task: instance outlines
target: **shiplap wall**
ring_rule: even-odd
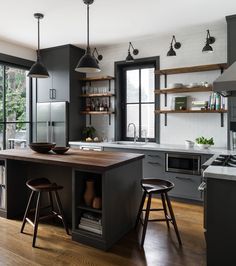
[[[160,56],[160,68],[169,68],[218,63],[227,62],[227,38],[226,23],[214,25],[204,25],[183,29],[179,31],[168,34],[168,36],[143,38],[138,40],[130,40],[133,44],[140,52],[136,58],[141,58],[153,56]],[[220,127],[220,114],[172,114],[168,116],[168,126],[164,127],[164,115],[161,115],[160,124],[160,143],[165,144],[184,144],[184,140],[188,139],[193,140],[197,137],[202,135],[206,137],[214,137],[216,147],[226,147],[227,127],[226,122],[227,114],[224,115],[225,124],[224,128]],[[114,62],[124,60],[127,55],[128,42],[110,46],[99,48],[99,53],[103,54],[103,59],[100,63],[101,71],[100,75],[114,75]],[[218,71],[213,71],[209,72],[193,73],[168,76],[168,83],[179,82],[186,84],[194,82],[199,82],[206,81],[210,83],[221,73]],[[99,136],[106,135],[110,141],[114,139],[114,116],[109,127],[107,116],[94,116],[92,119],[92,124],[97,130]],[[216,42],[212,45],[214,49],[214,53],[204,54],[201,51],[204,45],[206,37],[206,31],[209,27],[212,36],[216,37]],[[175,34],[177,41],[181,42],[182,46],[177,52],[177,57],[167,57],[166,54],[169,48],[172,34]],[[188,95],[198,100],[208,100],[209,93],[182,94]],[[168,98],[168,105],[171,101],[171,98],[177,95],[170,95]],[[164,87],[163,78],[161,78],[161,87]],[[161,101],[161,106],[163,106],[164,99],[162,96]]]

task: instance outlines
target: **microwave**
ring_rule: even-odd
[[[187,154],[167,153],[165,155],[165,171],[167,172],[171,172],[187,174],[196,175],[201,175],[201,167],[200,169],[201,163],[201,156],[199,155]]]

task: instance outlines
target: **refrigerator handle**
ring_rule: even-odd
[[[54,129],[55,123],[53,120],[51,123],[51,141],[53,144],[54,140]]]
[[[47,137],[47,142],[49,142],[49,136],[50,138],[49,134],[50,136],[49,130],[50,132],[50,121],[46,121]]]

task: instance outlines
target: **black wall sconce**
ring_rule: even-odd
[[[98,64],[99,62],[100,61],[103,59],[103,56],[100,54],[98,52],[96,48],[97,47],[95,47],[92,53],[92,54],[95,58]]]
[[[216,37],[210,36],[209,28],[207,31],[206,43],[202,50],[203,53],[209,53],[213,52],[213,49],[211,45],[209,45],[215,43],[216,38],[215,40],[215,38]]]
[[[131,42],[129,42],[128,53],[127,57],[126,58],[126,62],[133,62],[134,60],[134,59],[130,52],[130,48],[134,49],[133,50],[133,55],[138,55],[139,51],[139,50],[134,48]]]
[[[174,43],[174,47],[175,49],[179,49],[181,47],[181,43],[176,41],[176,39],[174,35],[173,36],[170,44],[170,48],[168,52],[167,51],[167,56],[176,56],[176,53],[174,49],[173,48],[173,41]]]

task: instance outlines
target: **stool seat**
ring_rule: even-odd
[[[66,232],[69,236],[69,232],[65,218],[62,206],[58,192],[58,190],[62,189],[63,187],[56,184],[57,183],[52,183],[46,178],[39,178],[35,179],[27,180],[26,185],[31,189],[31,193],[29,199],[24,216],[22,225],[21,229],[21,233],[23,233],[26,222],[27,222],[32,225],[34,229],[32,246],[35,247],[35,245],[37,234],[39,220],[42,220],[56,217],[62,220]],[[47,192],[47,193],[49,197],[49,206],[46,206],[41,208],[40,205],[41,196],[43,192]],[[41,215],[40,217],[40,210],[45,209],[47,209],[50,208],[50,210],[48,214],[43,216]],[[36,209],[30,209],[31,206],[33,202],[33,198],[37,195]],[[53,194],[54,196],[58,211],[57,212],[54,208],[53,199]],[[34,221],[30,219],[30,218],[29,214],[33,212],[35,214],[34,217]]]
[[[174,229],[180,246],[182,244],[180,236],[175,218],[170,199],[169,200],[168,192],[172,189],[174,188],[174,184],[171,182],[167,180],[158,179],[154,178],[146,178],[141,180],[141,186],[143,190],[143,194],[140,205],[136,221],[135,227],[137,227],[140,220],[143,227],[143,229],[141,241],[141,246],[143,246],[145,238],[146,233],[147,225],[149,221],[152,222],[157,221],[161,222],[165,221],[167,225],[167,226],[169,230],[169,222],[173,223]],[[151,203],[152,195],[154,194],[158,194],[161,196],[162,204],[162,208],[158,208],[154,209],[151,208]],[[164,218],[156,219],[149,219],[149,215],[150,211],[163,211],[164,213]],[[148,196],[147,204],[146,209],[142,209],[145,203],[146,196]],[[141,215],[142,216],[143,211],[145,212],[145,217],[143,222]]]
[[[143,189],[146,193],[162,193],[167,192],[174,188],[174,184],[171,182],[166,180],[150,178],[146,178],[141,180],[141,185]]]
[[[41,192],[45,192],[54,191],[58,190],[63,189],[63,186],[60,186],[55,183],[51,183],[47,178],[38,178],[36,179],[32,179],[27,181],[26,184],[31,190]]]

